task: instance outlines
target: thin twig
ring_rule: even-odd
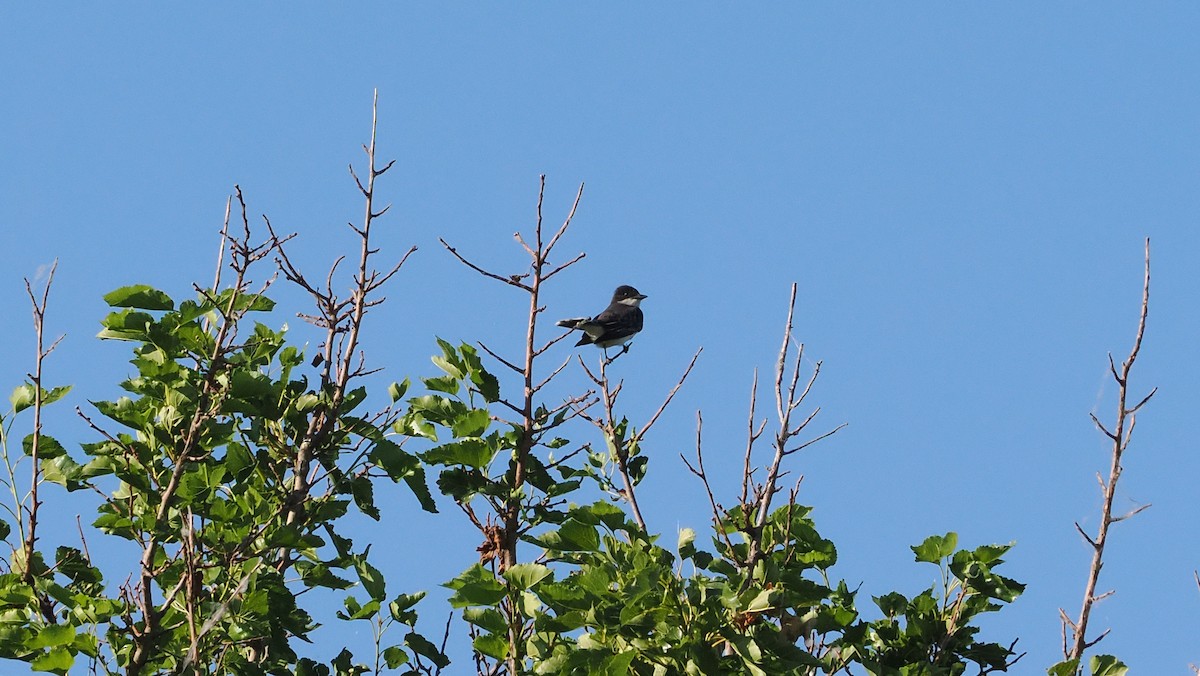
[[[655,423],[666,408],[683,385],[696,363],[703,350],[702,347],[697,349],[685,370],[659,407],[651,417],[638,431],[634,436],[633,440],[639,442],[643,439],[645,435]]]

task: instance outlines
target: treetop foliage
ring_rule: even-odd
[[[182,300],[144,283],[111,291],[99,338],[130,344],[132,372],[120,385],[125,395],[78,407],[93,438],[71,449],[42,427],[41,411],[63,399],[72,388],[43,384],[42,363],[55,348],[42,338],[50,281],[40,299],[31,291],[38,342],[35,371],[10,396],[11,409],[0,421],[9,495],[0,535],[10,547],[0,579],[0,656],[50,673],[351,675],[368,673],[593,674],[961,674],[1005,671],[1021,657],[1015,642],[983,639],[980,620],[1019,598],[1025,586],[999,572],[1012,543],[960,549],[956,533],[933,535],[912,547],[915,562],[928,567],[929,588],[860,598],[860,588],[834,576],[838,547],[821,535],[796,486],[783,485],[792,456],[841,428],[814,430],[819,409],[809,403],[821,366],[806,371],[793,331],[794,285],[778,361],[768,385],[774,415],[761,417],[756,374],[740,491],[717,496],[704,465],[703,418],[698,415],[693,455],[682,458],[712,509],[674,535],[648,531],[636,493],[646,474],[668,460],[648,453],[648,432],[686,381],[700,351],[643,426],[620,402],[622,350],[547,366],[548,349],[568,334],[542,339],[542,287],[584,255],[555,266],[547,261],[570,227],[583,187],[560,228],[543,230],[541,191],[533,230],[516,236],[530,263],[518,274],[490,272],[444,241],[454,258],[481,276],[530,297],[522,354],[505,355],[482,342],[455,344],[437,337],[433,372],[378,388],[370,377],[389,355],[364,355],[359,343],[386,282],[400,271],[411,250],[380,271],[371,233],[387,210],[376,206],[375,182],[392,164],[377,167],[373,131],[364,180],[351,170],[367,206],[345,292],[334,269],[317,282],[291,263],[286,237],[269,223],[253,228],[240,189],[235,198],[241,226],[227,222],[218,280]],[[345,535],[350,519],[382,519],[375,495],[391,483],[403,484],[418,508],[472,524],[479,534],[478,559],[467,560],[427,547],[456,573],[445,582],[456,621],[436,635],[417,615],[445,616],[396,572],[380,569],[368,543]],[[90,536],[46,550],[38,531],[40,510],[81,490],[100,497]],[[278,325],[270,292],[276,276],[304,291],[313,305],[298,313],[324,334],[315,350],[299,348]],[[308,646],[317,627],[338,621],[369,625],[375,649],[368,654]],[[580,368],[590,387],[558,401],[544,396],[544,387],[567,368]],[[99,560],[88,553],[88,537],[125,540],[138,555],[132,560]],[[1121,662],[1103,655],[1089,662],[1093,674],[1124,674]],[[1081,653],[1050,669],[1056,675],[1081,673]],[[450,655],[450,631],[467,633],[471,649]],[[314,601],[316,588],[341,595],[341,608]]]

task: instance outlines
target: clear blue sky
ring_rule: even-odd
[[[625,360],[630,418],[645,420],[699,345],[706,349],[693,377],[648,441],[654,459],[641,495],[651,527],[667,534],[708,523],[702,492],[677,457],[691,452],[695,409],[705,410],[708,464],[731,477],[738,470],[751,372],[772,367],[790,283],[800,284],[798,335],[825,367],[814,396],[825,426],[850,426],[796,461],[819,528],[840,547],[836,575],[863,587],[862,599],[894,589],[913,594],[934,582],[934,571],[912,563],[908,544],[953,529],[965,545],[1017,541],[1005,573],[1029,584],[1026,595],[984,624],[986,637],[1030,651],[1015,673],[1040,673],[1059,657],[1058,607],[1077,613],[1089,555],[1071,522],[1095,529],[1100,500],[1093,473],[1107,467],[1108,449],[1087,415],[1111,419],[1114,393],[1104,354],[1129,350],[1140,300],[1143,237],[1152,237],[1154,274],[1149,330],[1133,383],[1136,393],[1161,388],[1140,420],[1118,497],[1118,507],[1154,506],[1115,530],[1100,587],[1118,590],[1095,613],[1092,627],[1113,629],[1098,649],[1118,654],[1140,674],[1186,673],[1200,658],[1196,487],[1200,461],[1194,426],[1200,376],[1196,364],[1200,190],[1200,5],[1188,3],[798,3],[754,8],[724,3],[438,5],[418,3],[165,6],[143,2],[46,9],[11,3],[0,10],[0,301],[5,319],[0,383],[14,387],[29,368],[32,340],[21,279],[60,259],[49,330],[68,335],[50,365],[51,380],[77,384],[54,433],[72,447],[91,438],[67,412],[114,393],[127,370],[127,346],[96,342],[104,291],[139,281],[185,296],[193,280],[209,281],[226,197],[239,182],[255,211],[300,234],[296,254],[314,271],[351,243],[343,225],[362,208],[344,169],[369,135],[371,90],[380,90],[380,155],[399,160],[380,188],[395,205],[380,242],[396,257],[412,243],[420,248],[370,326],[369,353],[390,379],[429,374],[434,335],[516,348],[525,300],[457,265],[436,243],[442,236],[482,263],[516,273],[526,261],[510,234],[531,224],[539,173],[548,174],[546,216],[557,223],[581,181],[587,185],[577,221],[562,249],[589,254],[548,296],[552,317],[598,311],[618,282],[646,292],[647,328]],[[390,591],[432,588],[470,563],[477,536],[452,510],[439,519],[414,518],[411,495],[395,489],[386,529],[362,530],[389,563]],[[73,514],[94,517],[88,504],[72,503],[55,538],[74,543]],[[420,552],[437,534],[457,553],[446,563]]]

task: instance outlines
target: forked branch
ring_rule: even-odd
[[[600,401],[603,411],[599,417],[588,415],[582,407],[577,410],[578,414],[593,424],[605,438],[611,450],[613,464],[622,480],[622,488],[614,491],[628,503],[635,521],[644,532],[648,529],[636,497],[636,487],[640,480],[641,470],[635,471],[631,464],[632,460],[640,455],[640,444],[681,388],[693,369],[703,349],[699,348],[693,355],[687,367],[658,408],[643,426],[634,430],[632,434],[627,433],[625,419],[617,420],[616,403],[624,382],[619,380],[614,386],[607,375],[607,368],[618,358],[627,352],[622,351],[611,357],[601,356],[599,370],[594,374],[579,357],[579,362],[584,371],[596,386],[600,394]]]
[[[783,459],[844,429],[844,423],[795,445],[793,441],[804,434],[821,409],[816,407],[798,423],[793,420],[793,416],[810,394],[820,372],[821,362],[816,362],[808,379],[802,379],[803,346],[793,340],[793,325],[797,286],[793,283],[780,352],[776,364],[774,383],[776,406],[777,427],[772,440],[773,454],[761,482],[755,475],[760,468],[753,463],[754,447],[764,433],[767,420],[756,420],[758,375],[756,370],[751,387],[746,447],[744,452],[742,481],[739,499],[740,522],[735,525],[748,539],[745,555],[735,563],[743,570],[751,570],[765,554],[762,538],[763,529],[769,515],[774,496],[780,491],[779,481],[787,473],[782,470]],[[705,486],[718,530],[728,539],[724,525],[730,519],[730,511],[721,506],[714,497],[709,477],[704,467],[700,436],[701,420],[698,415],[695,465],[683,459],[689,470],[699,478]],[[737,551],[730,541],[729,552]],[[796,499],[794,490],[790,499]]]

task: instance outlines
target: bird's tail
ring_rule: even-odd
[[[582,328],[580,327],[591,319],[587,317],[582,317],[580,318],[575,318],[563,319],[556,322],[556,326],[572,329]]]

